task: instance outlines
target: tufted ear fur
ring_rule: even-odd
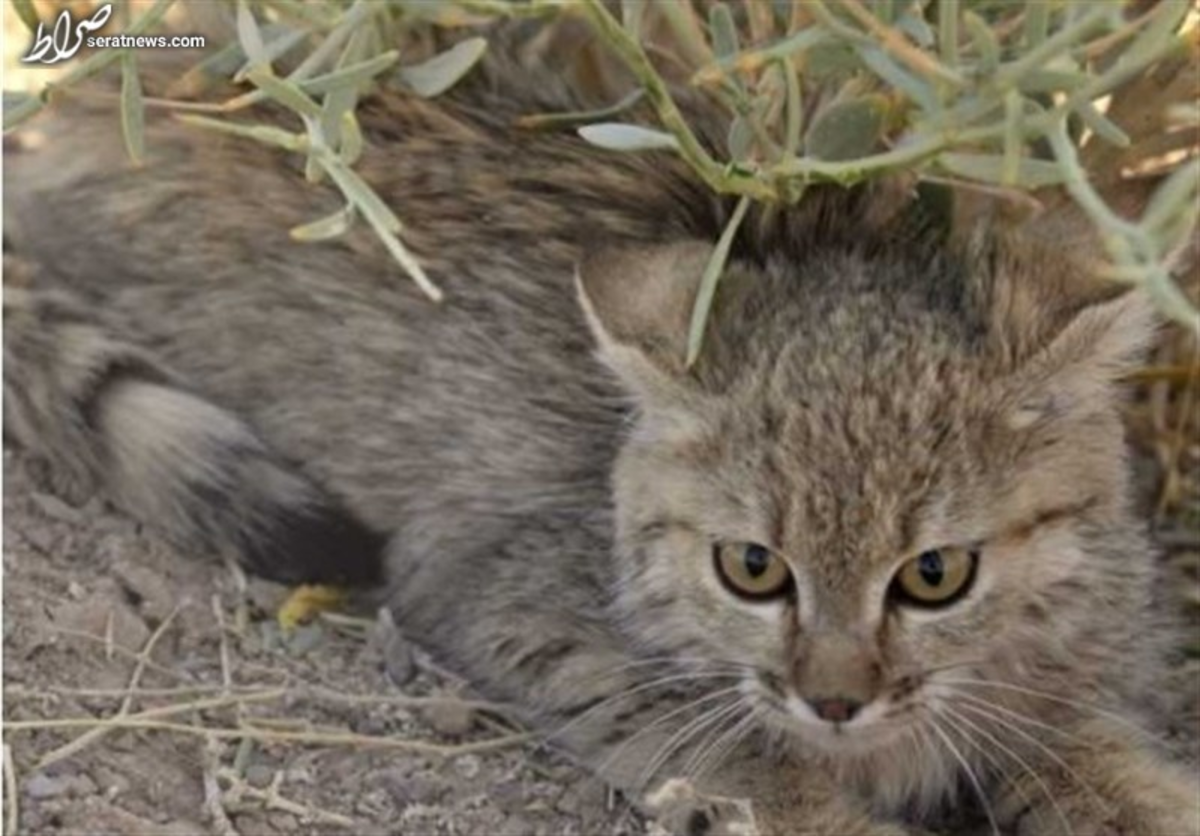
[[[1119,296],[1090,304],[1078,310],[1044,346],[1027,360],[1017,374],[1021,395],[1008,421],[1015,428],[1029,426],[1061,414],[1079,414],[1109,407],[1113,401],[1119,379],[1139,362],[1154,339],[1159,320],[1153,305],[1143,291],[1128,291]]]
[[[684,374],[688,326],[699,285],[713,245],[696,239],[668,244],[601,250],[584,259],[577,272],[577,288],[585,316],[597,340],[602,359],[636,395],[651,401],[678,394]]]

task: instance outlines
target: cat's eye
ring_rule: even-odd
[[[924,552],[910,560],[901,567],[892,584],[892,594],[895,600],[913,606],[932,608],[947,606],[962,598],[969,590],[975,575],[978,558],[977,552],[961,548],[944,548]]]
[[[754,543],[733,542],[714,544],[713,553],[716,571],[723,584],[732,592],[742,598],[753,600],[764,600],[778,597],[788,593],[793,587],[793,578],[790,570],[784,561],[765,547]]]

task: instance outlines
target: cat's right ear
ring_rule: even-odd
[[[605,249],[589,254],[578,267],[576,278],[579,298],[587,320],[599,346],[601,358],[635,394],[649,400],[677,395],[686,371],[685,362],[689,322],[704,270],[714,248],[708,242],[691,240],[667,244]]]

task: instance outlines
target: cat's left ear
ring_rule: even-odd
[[[1152,302],[1142,290],[1130,290],[1116,297],[1088,305],[1077,311],[1040,351],[1033,354],[1018,372],[1022,395],[1009,421],[1016,427],[1028,426],[1059,414],[1088,412],[1111,404],[1121,378],[1140,363],[1153,342],[1161,321]]]
[[[582,308],[597,341],[601,358],[635,394],[650,400],[671,398],[679,394],[686,372],[685,363],[688,327],[701,278],[712,251],[712,244],[697,239],[673,243],[600,250],[586,257],[577,269],[577,288]]]

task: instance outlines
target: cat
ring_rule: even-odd
[[[190,551],[238,556],[251,570],[284,582],[340,583],[388,605],[404,632],[679,832],[900,836],[943,826],[945,809],[975,808],[985,828],[1031,834],[1200,834],[1196,776],[1171,763],[1145,731],[1139,703],[1159,680],[1176,636],[1155,605],[1155,557],[1133,507],[1119,412],[1120,380],[1155,335],[1155,315],[1138,293],[1115,294],[1087,273],[1086,259],[1042,228],[950,235],[884,187],[812,187],[794,208],[752,208],[733,245],[696,365],[684,363],[690,317],[706,263],[731,210],[670,153],[613,154],[567,133],[517,131],[513,116],[569,103],[560,81],[483,77],[436,101],[381,92],[359,108],[367,149],[356,169],[405,220],[404,238],[446,295],[441,305],[427,300],[364,227],[324,244],[296,244],[286,231],[341,205],[333,188],[307,186],[294,160],[248,140],[216,136],[148,111],[145,166],[128,165],[112,108],[77,96],[39,121],[45,147],[9,153],[7,161],[4,387],[5,434],[48,462],[67,496],[98,490]]]

